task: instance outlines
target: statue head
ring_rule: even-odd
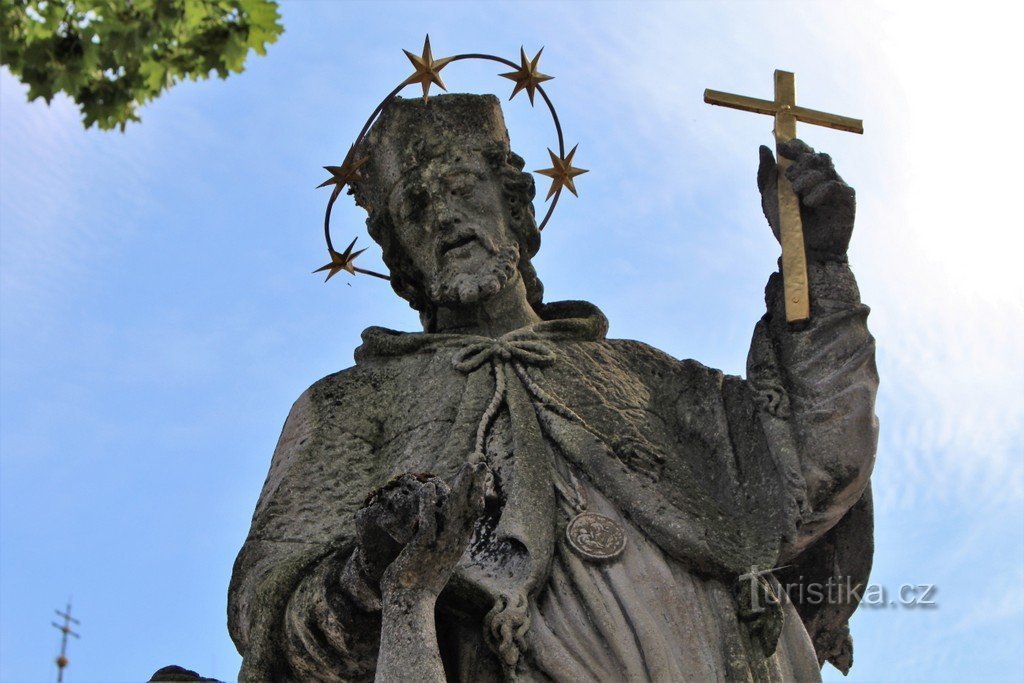
[[[387,105],[357,150],[356,157],[370,157],[352,184],[357,203],[368,211],[368,233],[381,246],[394,290],[419,312],[425,329],[431,332],[438,307],[471,306],[493,296],[521,277],[529,304],[540,307],[544,290],[530,262],[541,243],[532,205],[535,189],[532,175],[523,172],[524,160],[512,152],[498,98],[490,95],[441,95],[427,100],[397,98]]]

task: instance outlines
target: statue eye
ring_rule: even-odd
[[[416,188],[410,192],[403,203],[402,212],[406,220],[417,221],[421,219],[429,202],[429,197],[424,188]]]

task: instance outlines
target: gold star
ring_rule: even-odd
[[[553,168],[534,171],[552,179],[552,184],[545,201],[549,199],[564,186],[575,196],[578,196],[574,183],[574,177],[588,172],[588,170],[573,167],[572,163],[578,144],[572,148],[565,158],[561,158],[548,148]]]
[[[328,249],[331,257],[331,262],[314,271],[314,273],[328,271],[325,282],[331,279],[334,275],[343,270],[355,276],[358,269],[353,265],[355,258],[365,251],[365,248],[353,253],[352,250],[358,238],[357,236],[350,244],[343,253],[340,254],[332,249]]]
[[[517,71],[506,73],[499,75],[517,82],[509,100],[514,98],[519,92],[525,89],[528,94],[531,105],[533,105],[535,89],[541,83],[554,78],[537,71],[538,61],[543,51],[543,47],[530,62],[527,57],[524,48],[521,47],[521,65]]]
[[[316,187],[320,188],[334,184],[337,190],[342,189],[364,164],[369,160],[368,156],[353,162],[354,150],[354,144],[341,166],[324,166],[333,176]]]
[[[422,85],[424,103],[426,103],[431,82],[437,85],[446,92],[446,87],[440,77],[439,73],[442,68],[452,61],[452,58],[433,59],[430,46],[429,35],[426,35],[422,56],[417,56],[404,49],[403,51],[415,67],[415,72],[402,83],[403,86],[418,82]]]

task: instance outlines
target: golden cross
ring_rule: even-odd
[[[784,172],[792,162],[778,153],[778,146],[796,137],[796,122],[800,121],[858,134],[863,134],[863,121],[796,106],[794,73],[776,70],[774,74],[775,86],[775,101],[764,100],[706,89],[703,97],[706,103],[775,116],[774,129],[778,167],[778,197],[781,247],[787,322],[793,323],[807,320],[810,316],[805,247],[798,198]]]

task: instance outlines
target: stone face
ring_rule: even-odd
[[[495,98],[444,95],[427,102],[401,100],[376,123],[363,151],[372,157],[355,196],[370,212],[370,233],[381,243],[397,289],[422,314],[422,334],[368,328],[354,366],[318,381],[297,400],[285,424],[245,543],[236,561],[229,596],[230,632],[244,659],[241,680],[551,680],[815,679],[825,659],[847,668],[852,653],[846,621],[857,604],[814,605],[780,596],[780,588],[838,579],[864,583],[870,568],[871,518],[868,485],[876,445],[874,344],[845,251],[853,221],[853,192],[836,174],[827,157],[795,144],[791,180],[809,206],[804,228],[815,247],[809,267],[813,318],[798,330],[786,325],[778,274],[768,280],[765,317],[755,325],[746,379],[671,357],[639,342],[606,339],[607,321],[597,308],[584,302],[547,303],[529,260],[540,244],[530,207],[533,185],[510,150]],[[771,192],[773,161],[768,153],[758,178],[762,191]]]

